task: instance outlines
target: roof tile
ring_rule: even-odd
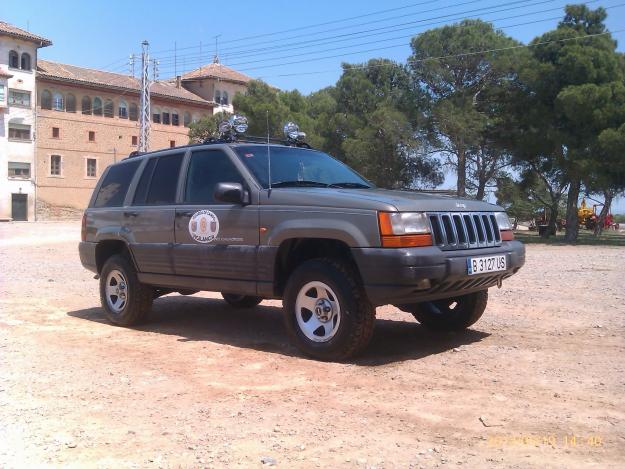
[[[252,80],[252,78],[220,63],[211,63],[184,74],[182,76],[182,81],[205,78],[214,78],[219,80],[245,84]]]
[[[7,35],[40,44],[40,47],[44,47],[52,45],[51,41],[47,39],[37,35],[31,33],[6,22],[0,20],[0,35]]]

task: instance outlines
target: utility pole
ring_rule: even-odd
[[[141,74],[140,107],[140,130],[138,150],[141,152],[146,152],[149,148],[150,124],[151,113],[150,108],[150,82],[148,74],[149,70],[149,52],[148,54],[149,43],[145,39],[142,43],[142,51],[141,62],[142,70]]]

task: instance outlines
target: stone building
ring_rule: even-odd
[[[36,116],[35,110],[37,53],[39,48],[51,45],[51,41],[4,22],[0,21],[0,220],[33,220],[35,211],[36,176],[35,157]]]
[[[81,210],[86,207],[93,188],[104,169],[110,164],[137,150],[139,131],[138,119],[140,80],[131,76],[40,60],[37,73],[37,138],[36,142],[37,180],[37,202],[40,218],[53,218],[72,209]],[[188,144],[188,124],[213,113],[214,103],[199,96],[184,88],[180,80],[168,82],[154,82],[151,87],[151,107],[152,117],[150,137],[150,150]]]
[[[244,74],[222,64],[216,58],[214,62],[200,67],[181,76],[182,86],[197,95],[209,101],[215,102],[214,113],[223,111],[231,113],[233,112],[232,100],[237,93],[245,93],[249,82],[252,78]]]

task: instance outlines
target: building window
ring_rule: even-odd
[[[138,144],[138,137],[136,136],[132,136],[131,139],[131,143],[133,146],[137,146]]]
[[[9,89],[9,105],[12,105],[26,107],[30,107],[31,104],[30,99],[30,92],[26,91],[17,90]]]
[[[19,57],[17,52],[13,50],[12,49],[9,53],[9,67],[12,68],[18,69],[19,67]]]
[[[171,116],[172,124],[172,125],[177,126],[179,126],[179,115],[177,111],[173,111]]]
[[[170,123],[170,113],[165,111],[163,111],[162,116],[162,123],[166,125],[169,125]]]
[[[86,115],[90,115],[92,113],[91,102],[91,98],[88,96],[83,96],[82,100],[81,101],[81,106],[82,114]]]
[[[57,111],[63,111],[64,109],[64,98],[62,94],[57,92],[53,94],[52,105],[53,109]]]
[[[53,176],[60,176],[61,174],[61,169],[62,157],[59,155],[51,155],[50,160],[50,175]]]
[[[170,148],[174,148],[176,145],[176,144],[175,140],[170,140]]]
[[[114,108],[113,101],[109,99],[108,98],[105,102],[104,107],[104,116],[112,118],[114,115]]]
[[[88,140],[91,142],[95,142],[95,131],[88,131]]]
[[[120,118],[127,119],[128,117],[128,106],[125,100],[120,100],[118,108],[118,115]]]
[[[5,86],[2,84],[0,84],[0,104],[3,104],[5,100]]]
[[[223,91],[222,95],[222,99],[221,104],[223,105],[227,105],[229,104],[228,99],[229,101],[228,93],[225,91]]]
[[[185,112],[183,115],[183,123],[184,127],[189,127],[189,126],[191,122],[191,116],[189,112]]]
[[[87,158],[86,163],[86,177],[91,178],[95,178],[97,174],[97,160],[93,158]]]
[[[155,109],[153,113],[153,122],[156,123],[161,123],[161,119],[160,110],[156,109]]]
[[[30,179],[30,163],[12,162],[8,162],[8,178],[15,178]]]
[[[9,139],[21,141],[31,141],[31,126],[12,121],[9,121]]]
[[[69,93],[66,97],[66,112],[70,112],[75,113],[76,111],[76,99],[74,95]]]
[[[102,101],[99,97],[95,97],[93,101],[93,115],[102,116],[103,109],[102,108]]]
[[[218,104],[221,103],[221,91],[219,90],[215,90],[215,97],[214,101]]]
[[[52,130],[52,138],[60,138],[60,129],[57,127],[53,127]]]
[[[22,53],[21,56],[21,69],[24,70],[31,70],[31,58],[29,54],[27,53]]]
[[[49,90],[43,90],[41,94],[41,100],[40,104],[42,109],[46,109],[48,110],[52,109],[52,96]]]
[[[131,103],[129,109],[129,119],[132,121],[137,121],[138,119],[138,107],[135,103]]]

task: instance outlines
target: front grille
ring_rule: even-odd
[[[460,212],[456,213],[448,212],[432,212],[427,214],[430,222],[432,235],[434,244],[444,250],[450,250],[492,247],[501,245],[501,239],[499,230],[494,213],[490,212]]]

